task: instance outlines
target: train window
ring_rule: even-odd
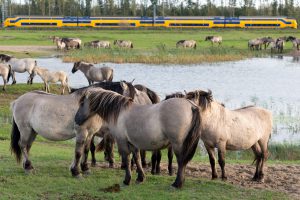
[[[120,25],[124,26],[126,25],[129,26],[135,26],[135,23],[126,24],[112,23],[95,23],[96,26],[122,26]]]
[[[245,24],[246,27],[252,26],[259,27],[263,26],[268,27],[276,27],[281,25],[279,24]]]
[[[180,24],[172,23],[168,26],[183,26],[187,27],[196,26],[209,26],[209,24]]]
[[[22,26],[25,26],[30,25],[28,26],[35,25],[39,26],[42,25],[43,27],[43,25],[47,26],[52,25],[50,26],[55,26],[58,24],[56,23],[21,23]]]

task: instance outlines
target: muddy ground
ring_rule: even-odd
[[[270,165],[267,164],[265,172],[265,179],[264,183],[258,183],[251,180],[253,176],[255,170],[255,166],[250,164],[226,164],[227,182],[234,185],[238,185],[245,188],[262,189],[266,189],[276,191],[283,192],[289,195],[293,199],[300,199],[300,165],[293,164],[289,165],[282,164]],[[189,163],[186,170],[186,175],[189,177],[211,179],[211,169],[209,164],[203,164]],[[166,163],[162,163],[161,168],[161,174],[168,177],[167,165]],[[101,162],[97,163],[97,167],[104,168],[108,168],[108,163]],[[149,166],[146,170],[146,176],[150,176],[151,172],[151,168]],[[117,163],[115,166],[117,168],[121,166]],[[218,167],[218,171],[219,177],[221,173]],[[172,167],[176,167],[174,163]]]

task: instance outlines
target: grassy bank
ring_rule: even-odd
[[[0,45],[20,46],[21,45],[54,46],[50,38],[51,36],[70,37],[79,37],[84,42],[100,39],[101,40],[109,40],[112,44],[115,39],[129,40],[133,41],[134,49],[126,50],[116,48],[100,50],[91,49],[87,49],[65,52],[64,61],[69,62],[73,62],[78,60],[82,60],[90,62],[111,62],[122,63],[126,62],[143,63],[156,63],[154,64],[166,63],[187,64],[192,63],[213,62],[237,60],[252,57],[269,55],[271,50],[255,52],[250,52],[247,48],[247,41],[250,39],[267,36],[276,37],[292,35],[300,38],[300,33],[296,30],[287,29],[285,30],[279,30],[275,29],[269,30],[214,29],[180,30],[176,29],[160,30],[104,30],[95,29],[65,30],[26,30],[2,29],[0,32]],[[175,45],[177,41],[183,39],[192,39],[197,41],[197,50],[181,49],[176,49]],[[223,37],[223,43],[221,47],[211,47],[210,42],[203,41],[207,35],[219,35]],[[292,47],[291,43],[287,43],[285,53],[290,52]],[[14,54],[14,50],[7,49],[7,52]],[[22,53],[18,52],[19,56],[23,56]],[[36,52],[32,52],[32,55],[36,55]]]
[[[31,150],[32,156],[32,161],[35,168],[35,173],[30,175],[25,175],[20,165],[16,164],[15,160],[8,150],[9,146],[8,141],[0,141],[0,185],[1,189],[0,194],[0,199],[74,199],[78,200],[115,199],[200,199],[288,199],[287,194],[271,191],[263,190],[247,189],[236,186],[220,181],[212,181],[202,178],[187,178],[183,189],[177,190],[170,188],[170,184],[173,182],[175,177],[161,176],[152,176],[148,174],[145,183],[138,185],[134,183],[134,178],[131,186],[125,187],[121,185],[120,191],[116,192],[105,192],[105,189],[115,184],[121,184],[124,176],[124,171],[117,169],[109,169],[93,168],[91,175],[80,180],[72,178],[68,169],[73,153],[73,146],[69,145],[61,145],[35,142]],[[134,171],[133,178],[137,177]],[[98,159],[103,161],[103,157]]]

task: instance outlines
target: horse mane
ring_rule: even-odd
[[[197,91],[188,92],[186,95],[186,99],[192,100],[193,101],[194,99],[198,99],[199,103],[199,105],[203,110],[204,111],[208,108],[213,100],[212,92],[211,90],[207,90],[209,91],[207,92],[200,90],[195,90]]]
[[[153,91],[145,86],[141,85],[142,84],[140,84],[134,85],[135,88],[140,91],[147,93],[148,96],[152,103],[153,104],[159,103],[160,101],[160,99],[158,95]]]
[[[71,93],[78,95],[83,95],[87,89],[94,88],[102,88],[106,90],[110,90],[120,94],[121,95],[122,95],[124,90],[123,89],[121,85],[121,83],[122,82],[125,82],[129,88],[129,93],[130,91],[129,97],[133,99],[135,98],[136,92],[133,85],[131,83],[124,81],[118,82],[103,82],[97,83],[93,85],[84,87],[82,88],[76,89],[72,88],[71,91]]]
[[[115,92],[97,88],[93,88],[86,90],[81,97],[79,101],[81,105],[87,97],[89,103],[89,107],[90,113],[96,113],[103,119],[108,122],[111,121],[116,122],[118,118],[120,113],[123,109],[127,109],[133,103],[133,99],[131,98],[126,97]]]
[[[173,98],[183,98],[186,96],[181,92],[176,92],[168,95],[166,95],[165,100]]]

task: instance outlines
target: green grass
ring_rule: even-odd
[[[131,186],[122,186],[122,182],[124,175],[124,171],[117,169],[108,169],[92,168],[92,174],[79,180],[71,177],[68,167],[73,156],[73,146],[54,143],[47,143],[35,142],[31,151],[32,156],[31,159],[35,168],[34,174],[25,175],[20,164],[16,164],[15,160],[9,151],[9,141],[0,141],[0,185],[1,189],[0,194],[1,199],[157,199],[218,199],[289,199],[285,194],[272,191],[248,189],[242,188],[226,183],[219,181],[212,181],[200,178],[187,178],[183,189],[179,190],[174,190],[169,185],[174,181],[175,177],[146,175],[146,181],[138,185],[133,182],[136,177],[135,171],[133,174],[133,180]],[[103,189],[115,184],[121,184],[121,191],[116,193],[103,192]],[[97,159],[103,161],[103,157]]]
[[[51,36],[70,37],[77,37],[81,38],[83,42],[100,39],[101,40],[108,40],[112,42],[117,39],[132,40],[134,45],[134,50],[121,50],[116,48],[101,50],[92,50],[86,49],[79,51],[71,51],[66,54],[64,61],[71,62],[78,60],[83,60],[91,62],[114,62],[119,63],[127,62],[154,63],[158,64],[163,63],[169,63],[182,64],[208,62],[215,62],[233,60],[238,60],[251,57],[268,55],[270,51],[250,52],[247,48],[247,41],[250,39],[267,36],[276,37],[294,35],[292,36],[300,37],[299,31],[291,29],[285,29],[257,30],[253,29],[249,30],[243,29],[203,29],[189,30],[173,29],[151,30],[140,29],[136,30],[111,30],[89,29],[71,29],[29,30],[23,29],[19,30],[11,29],[2,29],[0,32],[0,45],[29,45],[46,46],[50,45],[54,46],[50,38]],[[192,50],[176,49],[175,45],[177,41],[183,39],[192,39],[197,41],[197,50]],[[210,42],[203,41],[207,35],[219,35],[223,37],[223,43],[221,48],[215,47],[212,48]],[[292,47],[291,43],[287,43],[285,53],[290,52]],[[19,53],[19,56],[26,56]]]

